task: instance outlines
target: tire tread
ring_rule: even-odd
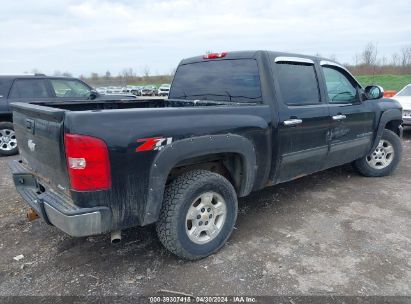
[[[379,170],[371,168],[368,164],[365,157],[359,159],[354,162],[354,167],[358,170],[361,175],[368,177],[379,177],[391,175],[397,167],[401,159],[402,153],[402,146],[401,141],[397,134],[392,131],[388,129],[384,129],[382,137],[391,141],[391,143],[394,147],[395,154],[394,156],[395,158],[391,164],[387,167],[383,169]]]
[[[179,215],[179,209],[190,186],[196,181],[216,177],[220,179],[222,183],[228,183],[232,188],[232,185],[221,175],[205,170],[192,170],[181,175],[173,180],[166,188],[165,192],[159,220],[156,225],[157,236],[166,249],[178,256],[188,260],[196,260],[206,257],[204,256],[194,255],[186,251],[181,245],[178,239],[177,226],[177,218]],[[225,242],[219,247],[212,252],[215,252],[223,246]]]

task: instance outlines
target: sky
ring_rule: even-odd
[[[409,1],[395,0],[354,1],[304,0],[285,1],[247,0],[151,0],[39,0],[35,1],[19,0],[0,0],[0,74],[32,72],[34,68],[41,72],[52,75],[55,71],[70,72],[75,76],[88,75],[93,72],[103,74],[109,70],[113,76],[130,67],[140,76],[147,67],[151,75],[170,73],[178,64],[181,59],[203,54],[209,51],[213,52],[258,49],[293,52],[312,55],[319,54],[325,57],[335,57],[340,63],[354,63],[356,54],[360,53],[368,42],[377,44],[379,57],[385,56],[389,60],[394,52],[399,52],[402,47],[411,46],[411,5]]]

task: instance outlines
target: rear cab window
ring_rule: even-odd
[[[258,66],[256,59],[225,59],[227,60],[205,61],[180,65],[177,70],[170,90],[169,99],[207,100],[243,103],[262,103],[262,97],[260,79]]]

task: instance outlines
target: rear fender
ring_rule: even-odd
[[[10,113],[1,113],[0,111],[0,122],[10,122],[14,121],[12,119],[12,114]]]
[[[253,187],[256,173],[256,161],[255,148],[251,141],[242,136],[230,134],[223,134],[221,135],[213,135],[188,138],[174,142],[164,147],[155,158],[150,170],[148,196],[142,221],[142,225],[146,225],[157,221],[158,220],[162,204],[165,185],[169,174],[174,167],[179,163],[190,158],[220,153],[237,153],[242,157],[243,175],[238,195],[244,196],[250,193]]]

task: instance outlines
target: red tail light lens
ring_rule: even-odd
[[[203,59],[213,59],[224,58],[227,54],[227,52],[223,52],[219,53],[210,53],[203,56]]]
[[[64,134],[64,140],[67,164],[70,179],[71,189],[78,191],[88,191],[105,190],[111,188],[111,179],[110,166],[107,146],[104,141],[98,138],[75,134]]]

